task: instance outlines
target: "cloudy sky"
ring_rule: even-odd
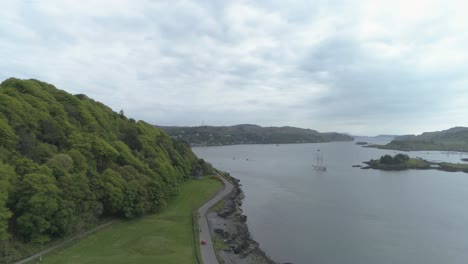
[[[39,1],[2,1],[0,12],[0,79],[11,77],[41,79],[73,94],[83,93],[110,106],[116,111],[123,109],[127,116],[161,125],[229,125],[241,123],[253,123],[265,126],[296,126],[326,131],[335,131],[371,135],[386,133],[404,134],[445,129],[457,125],[468,126],[468,6],[461,1],[370,0],[366,1],[298,1],[292,0],[232,1],[222,0],[200,1],[100,1],[43,0]]]

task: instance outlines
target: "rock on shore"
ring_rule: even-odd
[[[213,237],[223,241],[225,246],[224,250],[218,252],[226,264],[278,264],[272,260],[259,248],[259,244],[252,239],[246,223],[247,219],[247,216],[243,215],[241,207],[244,196],[242,189],[240,187],[239,180],[227,175],[228,180],[235,186],[232,192],[224,198],[224,207],[216,212],[212,211],[208,213],[207,217],[210,225],[211,232]]]

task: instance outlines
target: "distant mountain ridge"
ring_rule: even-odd
[[[400,136],[398,135],[392,135],[386,134],[383,134],[375,136],[375,138],[395,138]]]
[[[430,132],[425,132],[419,135],[409,135],[399,136],[389,143],[383,146],[379,146],[379,148],[393,149],[408,150],[436,150],[459,151],[468,151],[468,127],[454,127],[449,129],[440,131]]]
[[[195,146],[233,145],[238,144],[264,144],[299,143],[312,143],[338,141],[351,141],[355,139],[351,136],[334,132],[330,132],[322,133],[315,130],[287,126],[281,127],[263,127],[251,124],[240,124],[232,126],[206,126],[188,127],[166,126],[156,126],[173,137],[181,139]]]

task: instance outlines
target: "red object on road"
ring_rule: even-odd
[[[204,245],[206,244],[206,241],[205,240],[201,240],[201,244]]]

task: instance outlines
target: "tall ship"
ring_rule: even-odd
[[[318,153],[316,156],[316,164],[314,165],[312,165],[315,170],[324,171],[326,171],[326,165],[323,165],[323,157],[322,155]],[[316,150],[319,152],[320,152],[320,150]]]

